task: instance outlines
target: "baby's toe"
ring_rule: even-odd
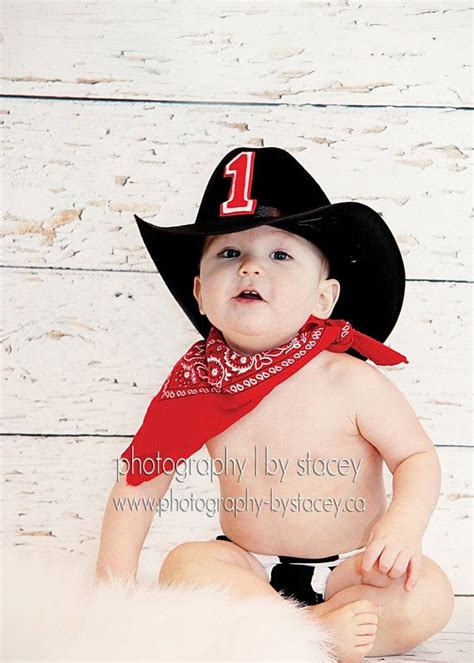
[[[373,648],[375,637],[374,637],[369,641],[365,642],[364,644],[360,644],[356,645],[355,650],[355,651],[357,655],[361,655],[362,658],[370,653],[370,652]]]
[[[355,631],[358,636],[369,635],[375,635],[377,631],[377,625],[375,624],[364,624],[356,626],[356,631]]]
[[[363,599],[352,602],[350,605],[353,614],[356,615],[364,613],[368,613],[376,615],[380,613],[380,609],[378,604],[370,600],[366,599]]]

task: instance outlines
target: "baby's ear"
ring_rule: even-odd
[[[332,278],[330,279],[325,279],[320,285],[318,296],[313,313],[317,317],[324,319],[329,318],[335,306],[340,294],[340,282]]]
[[[200,293],[201,285],[199,276],[195,275],[197,276],[194,276],[193,287],[193,294],[195,298],[199,301],[199,297]]]
[[[329,313],[328,314],[328,318],[331,314],[338,300],[340,295],[341,287],[340,282],[336,279],[332,278],[326,280],[326,287],[328,294],[328,300],[330,307]]]
[[[203,315],[205,314],[204,310],[202,309],[201,292],[201,282],[200,277],[196,275],[194,278],[193,290],[193,294],[198,303],[200,313]]]

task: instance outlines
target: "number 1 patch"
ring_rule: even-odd
[[[225,167],[223,176],[232,178],[231,190],[229,198],[221,204],[219,212],[220,216],[226,216],[246,214],[253,214],[257,205],[257,200],[250,198],[252,184],[255,155],[255,151],[247,151],[238,153]]]

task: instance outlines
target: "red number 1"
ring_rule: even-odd
[[[254,151],[241,152],[232,159],[226,166],[224,172],[224,176],[228,177],[232,177],[232,182],[230,195],[228,199],[220,205],[220,216],[236,215],[243,214],[253,214],[257,204],[257,199],[250,199],[250,194],[253,176],[253,172],[255,155]]]

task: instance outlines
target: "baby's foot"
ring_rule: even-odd
[[[329,605],[330,601],[324,604],[325,609],[321,611],[320,606],[313,610],[313,616],[329,631],[335,636],[335,653],[340,663],[359,663],[371,650],[374,644],[378,621],[381,610],[379,605],[369,600],[357,600],[337,609],[331,610]]]

